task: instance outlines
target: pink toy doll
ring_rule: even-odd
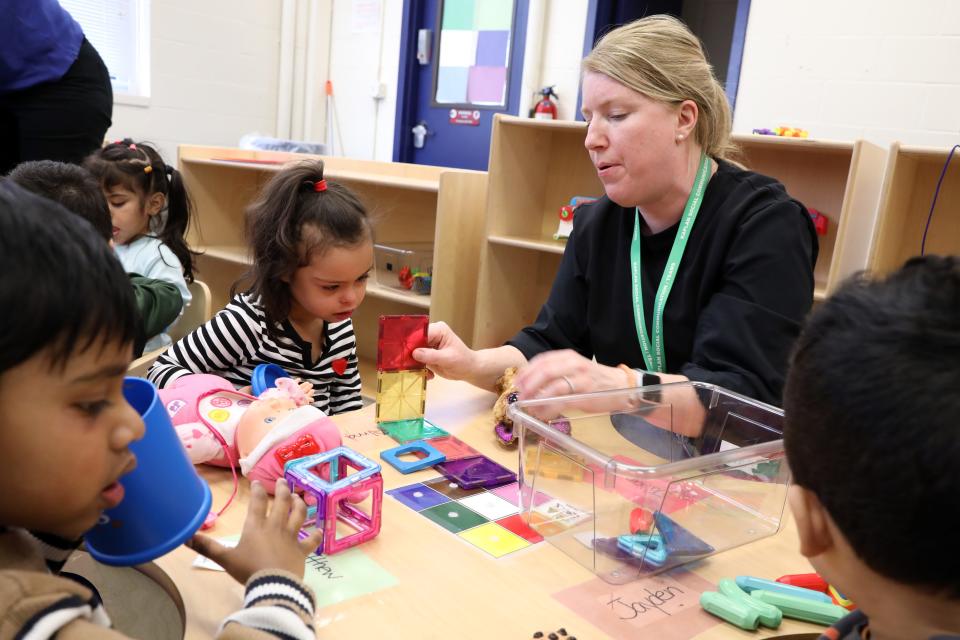
[[[341,436],[335,424],[319,409],[310,404],[312,385],[297,382],[290,378],[279,378],[275,388],[267,389],[259,398],[237,391],[223,377],[207,374],[194,374],[181,377],[170,386],[159,390],[159,395],[193,463],[232,467],[239,466],[243,474],[252,480],[256,479],[271,491],[277,478],[282,477],[284,464],[289,460],[329,450],[341,445]]]

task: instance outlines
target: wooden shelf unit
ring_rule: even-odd
[[[880,220],[869,261],[871,269],[879,273],[887,273],[901,266],[908,258],[920,255],[923,238],[936,186],[950,150],[946,149],[901,145],[895,142],[891,147],[880,210]],[[952,166],[946,170],[927,233],[925,254],[960,254],[960,218],[955,214],[960,206],[960,167]],[[950,165],[960,164],[960,154],[955,153]]]
[[[789,194],[807,206],[818,210],[829,219],[828,234],[818,237],[820,246],[815,272],[815,300],[822,300],[848,275],[868,267],[871,241],[875,230],[886,150],[863,140],[851,142],[749,135],[733,135],[733,140],[741,148],[741,154],[737,159],[749,169],[774,178],[784,184]]]
[[[475,347],[497,346],[534,319],[549,291],[566,243],[552,239],[558,223],[558,210],[573,196],[600,196],[604,191],[584,146],[585,122],[533,120],[497,114],[493,126],[487,202],[486,241],[482,249],[473,342]],[[847,274],[867,267],[886,152],[867,142],[838,142],[753,136],[735,136],[742,149],[741,161],[749,168],[782,181],[791,194],[806,205],[818,209],[831,219],[827,236],[820,238],[821,247],[815,271],[816,286],[815,299],[822,299]]]
[[[364,302],[353,317],[361,359],[376,360],[377,318],[382,314],[429,313],[432,321],[443,320],[468,339],[472,334],[476,295],[476,274],[483,234],[483,221],[487,173],[419,165],[216,147],[180,145],[179,166],[197,211],[197,223],[189,238],[192,247],[204,253],[198,260],[198,277],[210,285],[215,311],[228,303],[230,289],[252,262],[244,238],[245,210],[271,176],[288,163],[311,159],[323,159],[326,177],[347,185],[361,198],[375,220],[377,243],[433,242],[434,246],[432,294],[425,296],[380,285],[371,277]]]

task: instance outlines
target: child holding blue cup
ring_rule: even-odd
[[[87,531],[92,554],[117,564],[145,561],[174,547],[199,526],[209,506],[209,494],[182,453],[165,440],[175,437],[169,423],[155,422],[155,391],[145,381],[125,378],[138,319],[131,290],[122,266],[89,224],[51,201],[30,194],[7,181],[0,181],[0,396],[0,627],[19,637],[66,635],[79,638],[111,637],[109,615],[90,588],[56,574]],[[189,546],[222,565],[231,576],[247,584],[248,606],[227,617],[218,637],[313,637],[314,596],[302,582],[305,556],[320,543],[316,538],[298,541],[297,534],[305,514],[305,505],[280,483],[271,509],[264,487],[255,484],[241,541],[231,550],[202,535],[192,536]],[[139,518],[156,510],[170,522],[148,540]],[[99,522],[112,528],[113,537],[97,531]],[[138,442],[150,444],[138,451]],[[164,464],[165,474],[155,473]]]

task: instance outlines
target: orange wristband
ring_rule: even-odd
[[[629,388],[637,387],[637,372],[625,364],[619,364],[618,368],[625,372],[627,376],[627,383],[626,387]]]

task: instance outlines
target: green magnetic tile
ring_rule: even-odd
[[[383,422],[379,424],[381,430],[400,444],[404,444],[411,441],[422,439],[426,439],[450,435],[444,430],[439,428],[423,418],[397,421]]]
[[[474,29],[475,9],[475,4],[474,0],[444,0],[442,7],[443,14],[442,23],[442,29],[446,29],[469,30]],[[482,0],[481,3],[486,2],[488,0]]]
[[[448,502],[424,510],[420,513],[449,531],[456,533],[481,525],[490,521],[464,506],[456,502]]]

